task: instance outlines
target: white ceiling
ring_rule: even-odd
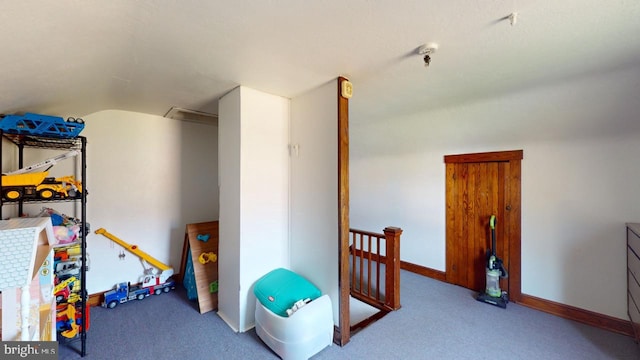
[[[354,84],[354,96],[350,107],[352,123],[473,101],[596,71],[607,71],[640,63],[640,0],[404,0],[332,0],[302,1],[298,0],[226,1],[187,0],[163,1],[139,0],[82,1],[78,0],[3,1],[0,13],[0,44],[0,114],[26,111],[65,116],[81,116],[104,109],[119,109],[163,115],[173,106],[216,113],[218,98],[238,84],[290,98],[344,75]],[[429,67],[425,69],[416,48],[429,41],[440,44]],[[512,26],[506,16],[517,11],[517,22]]]

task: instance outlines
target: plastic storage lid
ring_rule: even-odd
[[[308,299],[313,300],[317,298],[321,295],[321,291],[313,284],[305,278],[289,270],[282,268],[278,268],[266,274],[257,281],[254,287],[254,293],[261,304],[274,313],[280,316],[287,317],[286,310],[292,307],[295,302],[302,299]]]

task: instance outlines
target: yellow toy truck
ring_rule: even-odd
[[[56,178],[52,177],[48,177],[48,171],[34,172],[29,172],[37,169],[45,167],[49,168],[54,165],[59,161],[78,155],[78,150],[73,150],[46,160],[40,163],[11,172],[3,174],[1,183],[2,191],[2,197],[4,201],[16,201],[22,199],[40,199],[44,200],[74,198],[79,197],[82,193],[82,184],[72,176],[67,176]]]
[[[48,172],[37,172],[35,173],[12,175],[2,175],[2,196],[4,201],[16,201],[24,198],[33,199],[41,199],[45,200],[52,199],[59,199],[74,198],[78,196],[82,193],[82,184],[72,176],[66,176],[58,178],[48,177]]]

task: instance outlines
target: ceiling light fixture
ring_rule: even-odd
[[[434,43],[428,43],[419,47],[417,51],[419,55],[423,57],[424,66],[427,67],[430,65],[432,58],[431,60],[432,55],[436,52],[438,48],[438,44]]]

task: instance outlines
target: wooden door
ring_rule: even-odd
[[[496,248],[497,256],[501,258],[509,274],[508,280],[501,281],[501,288],[509,292],[511,299],[518,300],[520,293],[520,161],[522,157],[522,151],[502,152],[445,156],[446,170],[446,281],[458,285],[477,291],[484,291],[486,281],[485,276],[487,250],[491,248],[491,234],[489,225],[490,215],[496,215]]]

